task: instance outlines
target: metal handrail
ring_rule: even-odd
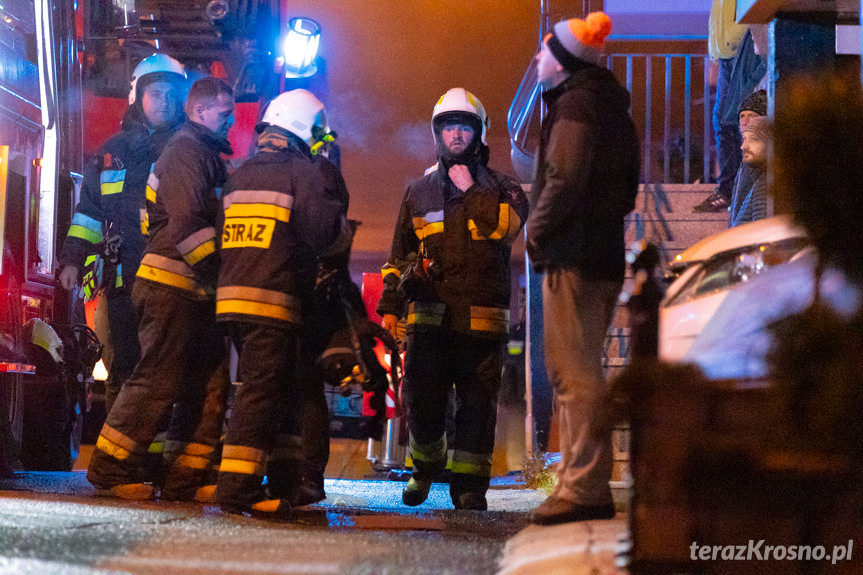
[[[534,153],[527,148],[527,139],[535,113],[535,106],[539,100],[540,90],[536,75],[537,61],[535,56],[531,61],[519,86],[507,115],[507,126],[511,143],[511,158],[517,177],[524,182],[531,181],[533,174]]]

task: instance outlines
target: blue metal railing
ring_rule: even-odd
[[[714,155],[712,121],[712,102],[713,70],[708,56],[701,54],[633,54],[612,54],[606,57],[605,66],[615,73],[633,96],[632,115],[642,139],[643,173],[643,183],[689,183],[710,181]],[[514,98],[507,117],[513,167],[517,176],[524,182],[531,181],[541,108],[540,90],[536,80],[536,61],[534,57],[528,67]]]

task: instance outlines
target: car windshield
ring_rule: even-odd
[[[733,288],[737,284],[747,281],[775,266],[787,262],[811,243],[807,238],[799,237],[781,241],[738,248],[715,255],[703,263],[700,268],[666,305],[668,307],[680,304],[717,293],[722,290]]]

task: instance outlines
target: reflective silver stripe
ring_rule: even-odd
[[[299,300],[283,292],[252,287],[244,286],[221,286],[217,288],[216,300],[245,300],[265,303],[287,308],[297,309],[301,306]]]
[[[165,270],[175,274],[191,278],[195,277],[191,267],[183,261],[173,259],[153,253],[146,253],[142,259],[141,264]]]
[[[208,227],[197,231],[176,245],[178,251],[182,254],[187,254],[206,242],[215,238],[215,229],[212,227]]]
[[[153,191],[157,191],[159,187],[160,181],[156,174],[151,172],[148,177],[147,182],[147,186],[149,186]]]
[[[261,190],[236,190],[223,197],[223,207],[226,209],[236,203],[257,203],[270,204],[289,209],[291,208],[294,200],[293,196],[288,194],[275,191]]]

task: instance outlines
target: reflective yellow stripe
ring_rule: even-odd
[[[409,440],[409,447],[412,460],[426,462],[442,462],[446,456],[447,448],[446,435],[442,436],[440,440],[429,444],[419,444],[415,440],[412,434]]]
[[[159,187],[159,178],[151,171],[148,177],[146,188],[146,200],[155,204],[157,200],[157,191]]]
[[[125,460],[130,456],[131,452],[101,435],[97,439],[96,447],[97,449],[118,460]]]
[[[208,240],[189,253],[185,254],[183,257],[190,265],[194,265],[202,260],[209,255],[215,252],[216,250],[215,240]]]
[[[265,476],[265,468],[263,464],[257,462],[239,459],[227,459],[223,457],[220,464],[219,473],[233,473],[258,476]]]
[[[210,456],[214,451],[213,447],[205,444],[197,443],[188,443],[184,449],[184,453],[195,456]]]
[[[202,296],[207,296],[207,291],[197,283],[194,279],[165,270],[153,267],[142,263],[139,268],[136,274],[138,277],[179,288],[196,294]]]
[[[415,228],[415,232],[418,238],[418,239],[422,240],[433,234],[440,233],[444,231],[444,222],[436,222],[434,223],[430,223],[420,228]]]
[[[450,468],[453,473],[467,474],[485,477],[491,477],[491,464],[487,465],[453,460]]]
[[[499,333],[508,333],[509,325],[509,310],[502,308],[471,306],[470,310],[471,318],[470,323],[472,331],[481,331]]]
[[[247,204],[233,204],[225,210],[225,218],[244,217],[260,217],[274,219],[284,222],[289,222],[291,210],[287,208],[270,204],[255,203]]]
[[[440,326],[442,322],[446,304],[440,303],[412,302],[409,306],[407,318],[407,324],[414,324]]]
[[[259,302],[244,300],[218,300],[216,306],[216,314],[240,314],[272,318],[293,323],[300,323],[300,317],[297,311],[276,305]]]
[[[100,177],[100,189],[102,195],[111,195],[122,192],[126,171],[125,169],[122,170],[106,170],[101,172]]]
[[[138,450],[139,444],[133,439],[105,423],[100,431],[100,436],[104,437],[114,443],[131,452]]]
[[[516,236],[521,227],[521,219],[515,210],[508,204],[499,204],[499,209],[498,226],[488,237],[481,235],[473,219],[468,219],[468,226],[473,240],[497,240],[504,239],[511,242]]]
[[[225,445],[223,448],[222,457],[220,465],[220,472],[226,472],[250,475],[263,476],[265,473],[265,466],[263,462],[265,458],[265,453],[261,450],[252,447],[233,445]]]
[[[79,225],[74,224],[70,226],[67,236],[72,237],[76,237],[84,240],[92,244],[96,244],[100,242],[102,238],[101,232],[96,232]]]
[[[145,236],[149,235],[149,215],[147,209],[142,207],[139,211],[140,226],[141,234]]]
[[[389,275],[393,275],[397,278],[401,278],[401,272],[398,268],[392,267],[385,267],[381,269],[382,278],[385,278]]]
[[[208,457],[184,454],[179,456],[174,463],[179,467],[182,467],[192,469],[207,469],[210,462]]]
[[[165,446],[164,442],[160,441],[154,441],[150,443],[148,449],[148,453],[155,454],[163,454],[165,451]]]

